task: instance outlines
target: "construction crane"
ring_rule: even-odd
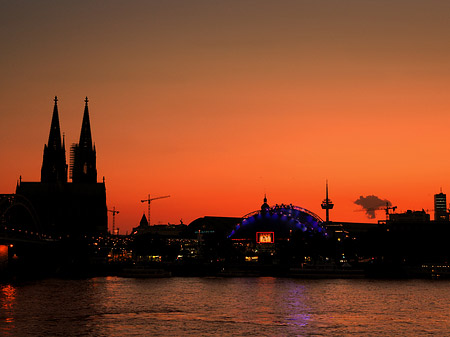
[[[389,204],[390,203],[386,202],[386,206],[385,210],[386,214],[386,221],[390,220],[389,219],[389,210],[393,209],[392,210],[394,213],[397,208],[397,206],[392,206],[394,207],[389,206]]]
[[[115,209],[115,205],[112,210],[108,210],[108,212],[112,212],[113,216],[112,232],[111,232],[113,236],[115,233],[115,215],[119,213],[119,211]]]
[[[161,196],[152,198],[151,199],[150,194],[148,194],[148,198],[144,200],[141,200],[142,203],[147,202],[148,206],[148,224],[151,225],[150,218],[150,206],[152,201],[156,200],[170,197],[170,195],[165,196]]]

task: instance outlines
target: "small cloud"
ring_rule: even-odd
[[[374,195],[370,195],[366,196],[360,196],[354,203],[361,206],[364,210],[365,211],[368,218],[373,219],[375,218],[375,211],[378,210],[383,209],[387,206],[391,206],[392,204],[389,200],[385,199],[381,199],[378,197]]]

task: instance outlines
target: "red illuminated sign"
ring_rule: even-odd
[[[274,232],[257,232],[256,235],[256,239],[257,243],[274,243]]]

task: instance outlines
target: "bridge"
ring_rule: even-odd
[[[17,194],[0,194],[0,244],[30,243],[43,244],[49,241],[53,241],[56,239],[43,232],[38,216],[31,202],[24,196]]]
[[[92,236],[85,233],[55,232],[51,231],[46,223],[41,223],[39,215],[30,200],[25,196],[18,194],[0,194],[0,279],[13,275],[21,277],[38,277],[42,275],[52,275],[56,273],[74,273],[78,272],[83,273],[90,268],[93,261],[104,261],[111,247],[107,245],[109,239],[98,236]]]

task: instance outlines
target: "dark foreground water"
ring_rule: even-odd
[[[450,281],[404,280],[400,281],[360,280],[308,280],[273,278],[193,278],[135,279],[108,277],[83,280],[66,280],[52,279],[17,285],[0,285],[0,335],[9,336],[349,336],[369,336],[378,335],[395,336],[450,335]]]

